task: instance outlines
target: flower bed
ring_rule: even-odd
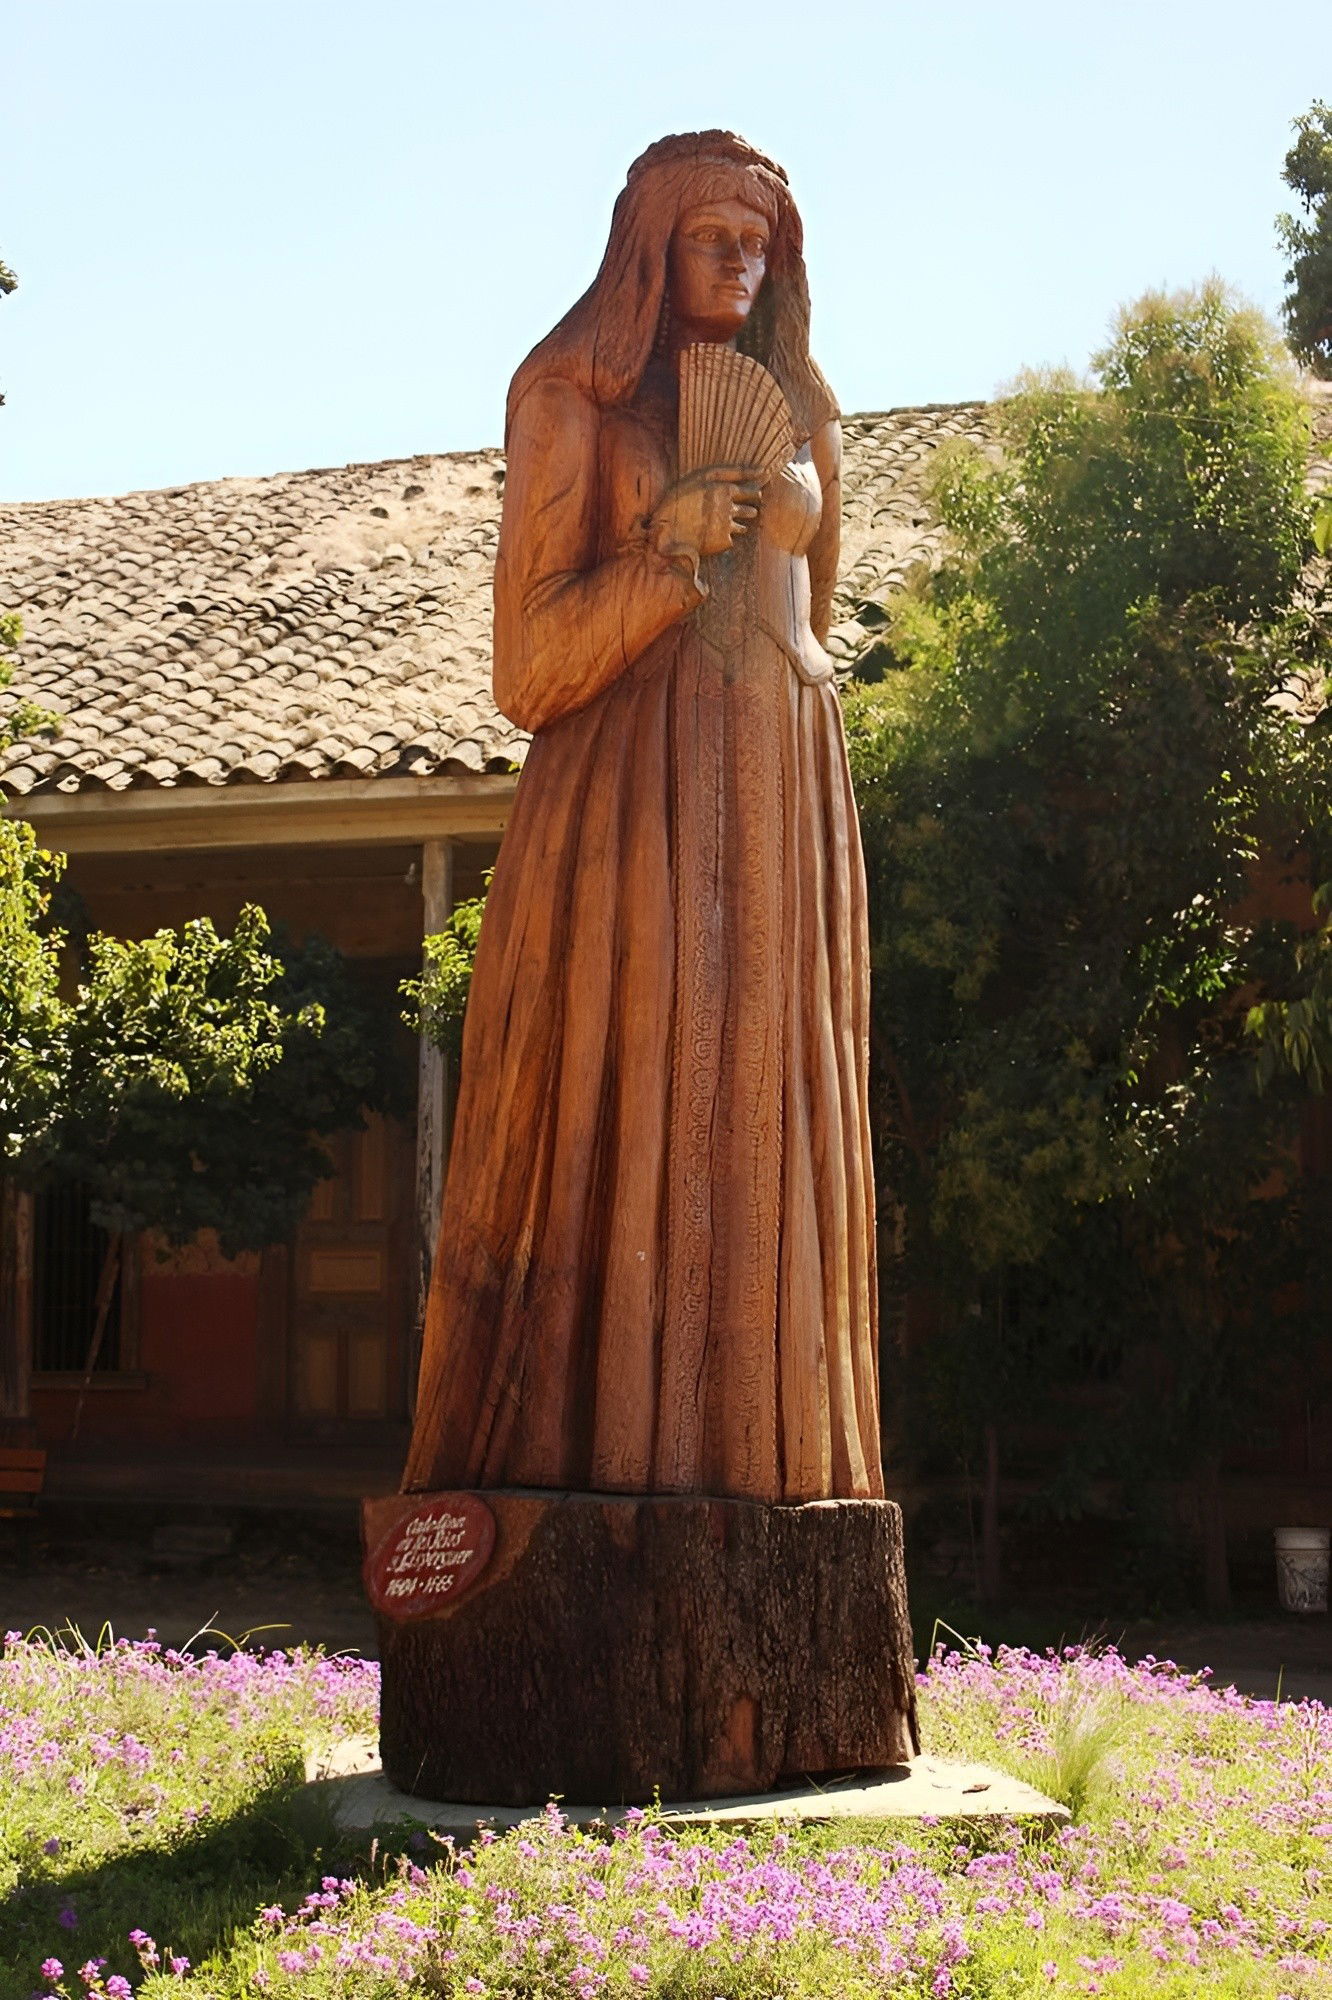
[[[466,1854],[404,1828],[396,1840],[345,1845],[319,1794],[298,1784],[302,1747],[373,1726],[374,1667],[308,1655],[192,1660],[126,1646],[83,1659],[19,1643],[0,1662],[0,1822],[12,1917],[0,1953],[16,1980],[5,1993],[183,2000],[401,1995],[750,2000],[1085,1994],[1238,2000],[1332,1996],[1332,1715],[1318,1704],[1251,1703],[1153,1662],[1131,1668],[1113,1654],[947,1656],[922,1677],[923,1725],[935,1753],[987,1760],[1069,1800],[1076,1822],[1057,1832],[997,1823],[801,1829],[798,1833],[673,1830],[642,1814],[608,1833],[571,1830],[553,1810],[512,1836],[484,1837]]]

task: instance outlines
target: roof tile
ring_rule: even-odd
[[[59,735],[14,744],[0,759],[0,782],[14,794],[105,786],[248,783],[356,772],[423,775],[444,771],[506,771],[522,760],[528,738],[494,709],[489,676],[490,582],[501,503],[503,454],[494,450],[215,482],[114,498],[0,505],[0,605],[21,613],[25,632],[14,688],[61,716]],[[987,439],[987,407],[973,402],[845,418],[843,557],[830,650],[850,660],[869,635],[856,613],[896,588],[915,564],[937,562],[940,545],[925,495],[937,447],[957,435]],[[1332,401],[1316,410],[1318,449],[1325,458],[1332,438]]]

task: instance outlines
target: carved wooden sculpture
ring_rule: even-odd
[[[909,1753],[911,1693],[896,1509],[883,1508],[877,1385],[873,1193],[867,1107],[868,954],[862,860],[832,666],[823,648],[838,557],[840,432],[834,398],[808,353],[809,309],[798,216],[781,170],[735,136],[714,131],[661,140],[632,167],[597,280],[514,377],[507,416],[508,469],[495,591],[495,693],[501,709],[535,734],[488,899],[466,1024],[462,1076],[405,1491],[528,1489],[756,1502],[879,1501],[842,1517],[838,1561],[863,1610],[832,1644],[879,1652],[852,1740],[823,1744],[833,1763],[887,1763]],[[462,1603],[438,1619],[387,1630],[385,1747],[398,1727],[397,1775],[451,1777],[427,1749],[431,1649],[468,1611]],[[605,1532],[653,1545],[658,1605],[638,1639],[683,1616],[657,1508],[626,1516],[607,1502],[580,1530],[566,1506],[548,1548],[608,1579]],[[792,1742],[758,1751],[731,1688],[721,1707],[722,1749],[683,1757],[677,1783],[767,1782]],[[501,1589],[471,1584],[469,1629],[502,1657]],[[651,1744],[611,1764],[570,1767],[650,1792]],[[699,1629],[758,1616],[727,1572]],[[814,1633],[789,1648],[795,1681],[820,1672]],[[781,1578],[769,1574],[757,1592],[780,1624]],[[468,1703],[452,1665],[435,1684]]]

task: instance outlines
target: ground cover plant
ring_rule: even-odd
[[[299,1900],[311,1869],[336,1836],[328,1813],[304,1786],[304,1748],[373,1726],[379,1681],[374,1663],[309,1654],[210,1653],[191,1659],[151,1644],[20,1641],[10,1634],[0,1664],[0,1994],[6,1999],[52,1989],[39,1967],[62,1960],[71,1968],[71,1989],[85,1991],[76,1970],[104,1956],[109,1977],[140,1970],[127,1933],[146,1921],[171,1934],[176,1959],[203,1959],[277,1893]]]
[[[305,2000],[367,2000],[399,1994],[581,2000],[805,2000],[809,1995],[959,2000],[1065,1993],[1176,2000],[1204,1989],[1221,2000],[1332,1995],[1332,1713],[1318,1704],[1250,1702],[1164,1664],[1128,1665],[1115,1654],[960,1651],[936,1658],[920,1684],[927,1743],[937,1754],[979,1757],[1039,1784],[1072,1807],[1071,1825],[890,1823],[799,1831],[671,1830],[649,1812],[614,1830],[575,1831],[555,1812],[465,1852],[404,1826],[354,1841],[340,1835],[324,1794],[301,1784],[303,1750],[374,1727],[375,1665],[308,1654],[193,1658],[123,1643],[96,1651],[11,1640],[0,1664],[0,1991],[68,2000]]]

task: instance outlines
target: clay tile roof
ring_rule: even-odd
[[[489,450],[194,485],[105,499],[0,505],[0,607],[20,612],[25,632],[12,694],[31,697],[61,716],[57,735],[16,744],[0,758],[0,783],[13,794],[351,777],[505,773],[523,760],[527,738],[495,710],[490,691],[490,585],[503,485],[503,453]],[[941,542],[925,496],[936,449],[956,437],[987,440],[987,406],[975,401],[845,418],[843,561],[829,650],[849,662],[882,619],[875,609],[918,563],[937,561]],[[1332,400],[1316,404],[1317,458],[1332,457]]]
[[[500,451],[486,451],[204,484],[105,499],[0,505],[0,606],[22,614],[24,634],[15,688],[61,716],[58,735],[17,744],[0,759],[0,778],[10,793],[267,782],[286,778],[509,771],[524,753],[526,738],[495,710],[489,694],[489,574],[497,533],[504,464]]]

